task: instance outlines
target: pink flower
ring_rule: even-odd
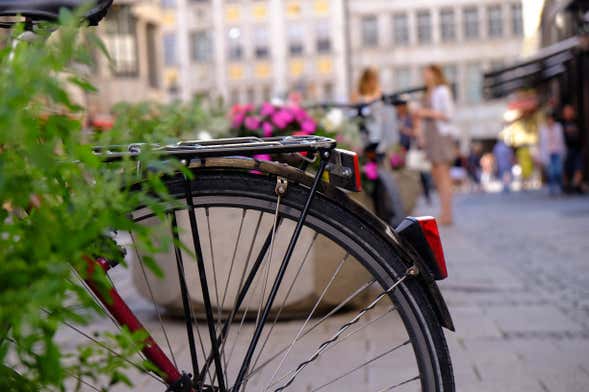
[[[288,124],[290,121],[289,117],[284,110],[279,110],[272,115],[272,122],[279,128],[285,128]]]
[[[374,180],[378,179],[379,175],[378,174],[378,165],[374,162],[367,162],[363,167],[363,171],[366,176],[369,180]]]
[[[258,118],[255,116],[250,116],[245,119],[245,127],[250,130],[258,130],[260,126],[260,122]]]
[[[312,120],[308,119],[308,120],[303,121],[301,125],[301,131],[305,134],[307,135],[312,134],[315,132],[316,128],[316,123]]]
[[[264,102],[261,107],[260,112],[261,115],[264,116],[268,116],[272,115],[275,111],[275,107],[270,103],[266,102]]]
[[[254,158],[258,160],[265,161],[271,161],[271,156],[268,154],[256,154],[258,155],[254,155]]]
[[[262,126],[263,134],[264,137],[268,137],[272,136],[273,130],[272,124],[268,122],[263,122]]]
[[[281,112],[282,112],[282,116],[283,116],[287,124],[294,120],[294,115],[291,109],[287,108],[283,108]]]
[[[240,128],[243,123],[245,116],[243,113],[237,113],[232,116],[232,120],[231,122],[232,128]]]
[[[309,118],[309,117],[306,111],[303,109],[299,107],[296,107],[292,109],[294,116],[295,117],[297,121],[301,123]]]
[[[238,113],[244,112],[243,111],[242,107],[238,104],[236,104],[232,106],[230,112],[232,116],[236,115]]]
[[[390,163],[392,168],[397,168],[403,166],[404,163],[403,158],[400,154],[394,154],[391,156],[391,160]]]

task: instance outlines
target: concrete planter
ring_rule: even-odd
[[[273,214],[265,214],[260,221],[260,228],[256,236],[254,232],[260,213],[249,209],[243,216],[243,229],[236,247],[243,210],[224,208],[213,208],[209,210],[210,236],[205,210],[197,209],[197,221],[213,305],[223,318],[232,307],[234,299],[239,289],[248,253],[247,270],[251,266],[273,224]],[[342,248],[323,236],[317,236],[310,251],[309,246],[313,240],[314,232],[304,228],[273,307],[274,312],[284,304],[284,310],[281,317],[291,317],[306,316],[318,298],[345,254]],[[156,276],[139,262],[142,253],[128,248],[128,256],[134,284],[142,296],[157,303],[172,312],[180,312],[182,307],[176,262],[173,250],[156,256],[156,263],[164,273],[163,277]],[[195,261],[189,219],[186,211],[178,211],[177,218],[182,242],[188,247],[182,251],[186,277],[194,312],[198,314],[202,313],[202,294]],[[318,313],[342,301],[355,289],[370,279],[368,273],[349,257],[338,274],[337,284],[330,287],[323,297],[322,306]],[[419,173],[410,171],[394,172],[404,205],[408,207],[407,214],[411,212],[420,193]],[[296,222],[286,220],[276,234],[275,244],[269,271],[270,281],[266,289],[266,294],[281,261]],[[263,288],[263,278],[251,288],[256,291],[256,300],[247,297],[243,309],[248,308],[248,317],[255,317],[259,304],[258,299]],[[169,236],[170,222],[162,222],[155,218],[149,218],[142,222],[157,232],[161,231],[162,237]],[[350,197],[373,211],[372,199],[364,193],[349,193]],[[368,297],[356,299],[352,306],[365,303]],[[289,292],[290,285],[298,273],[297,282]],[[307,253],[305,264],[300,267]]]
[[[251,267],[273,222],[273,214],[265,214],[260,223],[260,230],[254,240],[254,229],[260,212],[247,211],[243,218],[243,228],[239,243],[235,246],[243,210],[224,208],[214,209],[210,210],[210,223],[216,222],[209,237],[205,211],[197,210],[197,219],[211,296],[212,304],[222,317],[230,311],[239,288],[248,253],[253,247],[247,269]],[[323,236],[317,236],[309,252],[315,232],[304,228],[272,310],[276,311],[285,303],[281,318],[306,316],[318,298],[345,254],[342,248]],[[128,255],[132,271],[132,279],[140,294],[148,300],[153,300],[172,312],[179,312],[182,308],[176,261],[173,251],[157,255],[156,262],[165,273],[163,277],[157,277],[139,262],[142,252],[129,249]],[[337,278],[337,285],[331,286],[324,296],[317,313],[343,301],[351,292],[369,279],[368,273],[349,257],[343,264]],[[193,309],[197,314],[202,313],[202,294],[195,261],[191,254],[193,250],[188,215],[185,211],[177,212],[178,224],[181,230],[180,238],[190,251],[182,251],[186,277]],[[270,279],[266,289],[267,293],[284,255],[290,235],[293,231],[295,222],[286,220],[277,231],[269,273]],[[246,297],[244,308],[249,308],[248,317],[255,317],[259,304],[259,299],[264,283],[261,279],[251,287],[256,293],[255,301]],[[169,222],[162,223],[154,217],[142,222],[161,232],[169,229]],[[366,302],[366,298],[358,298],[351,306]],[[298,273],[297,282],[289,292],[290,284]],[[306,262],[300,267],[307,253]],[[151,292],[145,281],[150,282]]]

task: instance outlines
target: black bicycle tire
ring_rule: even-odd
[[[451,361],[443,330],[439,322],[424,290],[418,282],[411,280],[403,282],[397,293],[402,292],[414,317],[411,321],[406,307],[400,312],[417,356],[427,356],[435,378],[434,388],[428,391],[445,392],[453,392],[455,388]],[[383,234],[371,227],[364,226],[362,217],[318,191],[312,203],[306,225],[324,234],[319,227],[314,227],[312,220],[319,218],[338,230],[362,227],[360,231],[351,230],[345,235],[355,235],[365,248],[377,255],[375,260],[379,260],[381,271],[389,271],[389,276],[383,276],[383,272],[377,272],[373,266],[364,265],[382,285],[392,278],[391,272],[397,276],[402,275],[406,267],[399,259],[389,257],[394,252],[383,238]],[[268,202],[267,212],[273,211],[272,203],[276,201],[274,190],[276,183],[276,176],[254,174],[241,170],[221,169],[194,169],[194,179],[191,184],[193,198],[198,203],[199,198],[210,196],[213,204],[222,204],[218,196],[224,195],[242,199],[242,208],[252,207],[245,204],[245,200],[259,200]],[[281,214],[295,218],[295,211],[300,211],[309,191],[305,186],[289,182],[288,193],[281,199]],[[167,185],[171,194],[179,199],[184,197],[185,184],[182,176],[166,180]],[[420,339],[429,342],[426,353],[415,349],[415,342]],[[418,363],[421,373],[425,364],[422,358]],[[356,258],[362,263],[368,261]],[[409,321],[413,327],[406,327]]]

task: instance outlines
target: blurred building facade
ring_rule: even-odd
[[[161,9],[159,0],[122,0],[114,2],[105,19],[96,30],[107,48],[111,57],[111,61],[103,56],[97,55],[95,68],[91,70],[91,80],[99,89],[97,94],[88,95],[86,105],[92,113],[108,113],[112,105],[120,101],[135,102],[143,100],[160,100],[165,98],[165,91],[162,80],[163,62],[163,51],[161,27]]]
[[[163,0],[165,18],[164,30],[165,80],[170,97],[186,99],[201,94],[221,96],[229,103],[245,102],[256,103],[299,90],[309,99],[317,100],[346,95],[343,31],[343,0],[301,0],[297,1],[265,0],[246,1],[228,0]]]
[[[460,109],[457,113],[459,126],[463,134],[463,147],[470,139],[495,139],[502,128],[502,116],[506,104],[500,100],[485,103],[482,99],[482,75],[484,70],[497,67],[518,57],[521,51],[523,34],[522,3],[518,0],[398,0],[394,1],[378,0],[349,0],[352,79],[357,80],[358,75],[364,67],[373,66],[379,68],[384,91],[395,91],[422,84],[422,70],[428,63],[438,63],[444,68],[447,78],[455,84],[455,94]]]
[[[539,20],[536,40],[538,44],[532,54],[485,75],[485,93],[490,98],[509,96],[512,101],[512,106],[520,106],[526,99],[533,103],[523,112],[529,116],[537,113],[542,120],[542,109],[554,110],[559,115],[564,105],[572,105],[577,114],[577,124],[581,133],[581,143],[584,147],[582,153],[584,164],[585,178],[589,178],[589,77],[587,73],[589,66],[589,2],[585,0],[544,0],[536,15],[530,16]]]

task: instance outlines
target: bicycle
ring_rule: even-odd
[[[132,331],[150,331],[141,352],[158,370],[148,374],[162,390],[174,392],[189,391],[296,390],[391,390],[454,391],[451,363],[442,328],[454,329],[453,322],[435,281],[447,276],[441,241],[434,218],[407,218],[395,230],[346,197],[346,191],[359,191],[360,177],[357,155],[336,148],[335,140],[314,136],[268,138],[238,138],[207,141],[187,141],[165,146],[139,144],[95,147],[94,152],[107,163],[138,155],[146,148],[161,159],[178,159],[194,176],[180,172],[166,178],[166,187],[181,206],[162,204],[168,214],[165,224],[175,241],[165,276],[178,282],[184,327],[171,326],[185,330],[182,342],[171,342],[156,296],[150,285],[155,282],[145,270],[140,253],[135,251],[137,268],[142,271],[154,307],[152,314],[159,331],[145,326],[154,320],[141,320],[123,299],[114,283],[107,292],[100,289],[89,273],[84,283],[115,323]],[[0,15],[25,15],[30,21],[55,19],[60,8],[72,7],[82,2],[58,1],[20,1],[0,1]],[[330,252],[319,261],[336,258],[308,305],[300,307],[301,294],[309,283],[308,265],[309,255],[324,248]],[[293,154],[315,168],[313,174],[287,164],[253,159],[256,154]],[[344,343],[355,350],[379,337],[377,347],[361,347],[370,354],[368,359],[337,356]],[[87,259],[89,269],[101,268],[112,276],[117,266],[106,258],[94,257]],[[293,322],[282,312],[293,303],[305,310],[304,322]],[[100,1],[87,17],[95,24],[103,17],[112,1]],[[197,313],[191,295],[192,281],[201,287],[202,311]],[[132,212],[135,221],[150,223],[154,213],[146,208]],[[215,254],[226,254],[231,261],[227,270],[216,272]],[[232,229],[216,236],[223,215],[236,220]],[[222,250],[213,243],[234,233],[234,245]],[[342,273],[346,270],[366,278],[352,287]],[[182,235],[187,236],[190,253],[179,246]],[[333,359],[349,360],[348,367],[333,366]],[[91,334],[76,330],[84,338],[92,339]],[[194,264],[184,262],[194,254]],[[190,231],[179,230],[183,223]],[[286,246],[280,249],[275,245],[284,242]],[[320,365],[310,376],[310,369]]]

